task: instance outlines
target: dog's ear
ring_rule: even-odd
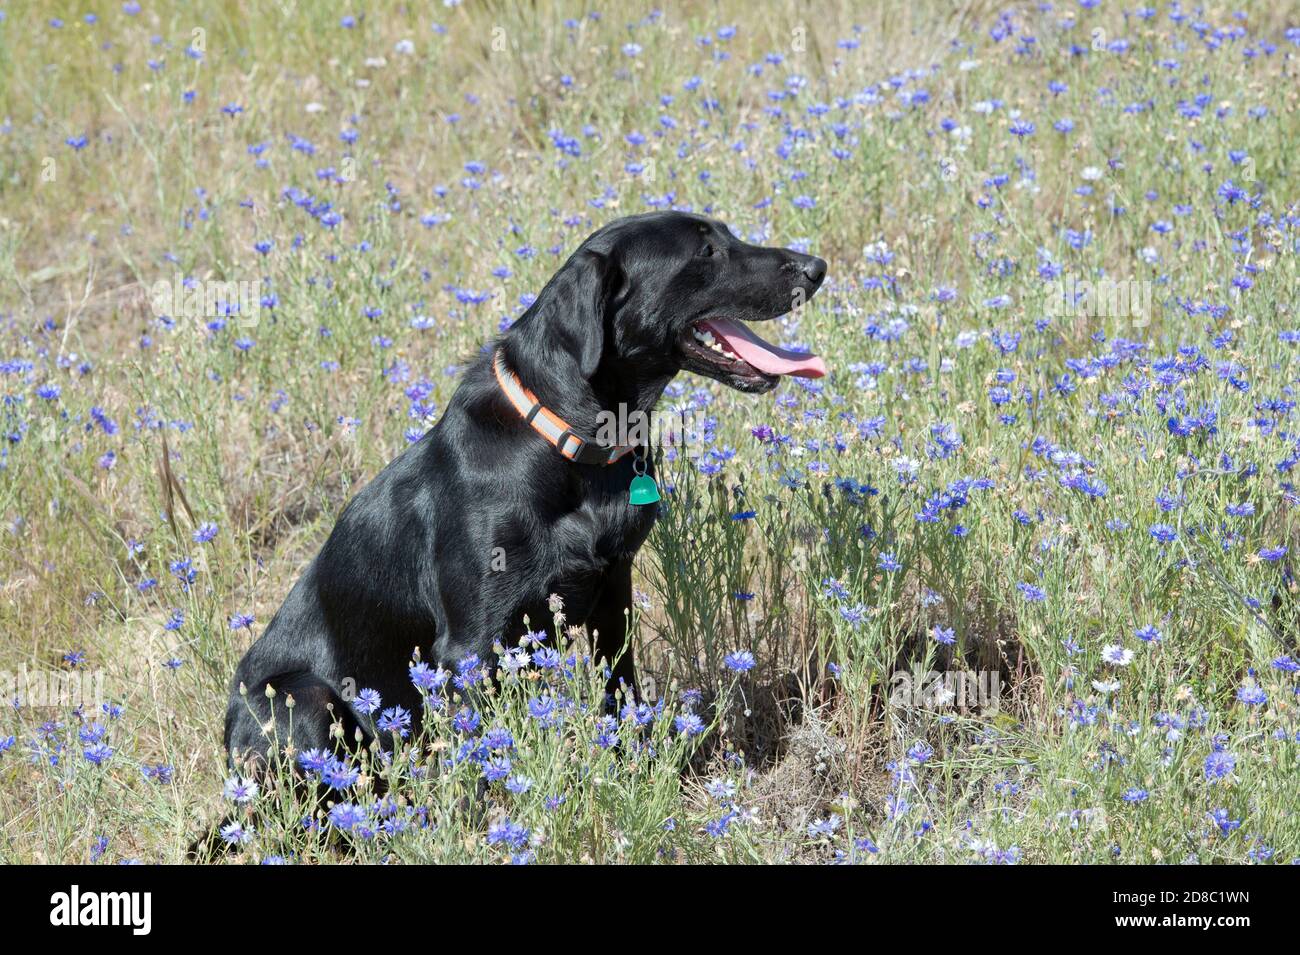
[[[604,347],[617,270],[607,255],[587,249],[579,249],[551,279],[528,314],[517,323],[521,331],[526,331],[530,348],[544,371],[552,375],[558,371],[589,380],[596,372]]]

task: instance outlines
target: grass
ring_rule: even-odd
[[[1297,234],[1297,24],[1271,3],[1188,10],[1066,3],[1004,15],[996,4],[739,4],[583,7],[486,3],[357,6],[199,2],[187,4],[9,4],[0,23],[0,515],[0,672],[13,705],[0,714],[0,859],[11,862],[180,861],[191,838],[221,819],[238,861],[1262,862],[1300,859],[1296,534]],[[228,776],[219,744],[229,677],[351,495],[439,417],[465,359],[514,318],[578,241],[611,217],[671,205],[715,214],[750,240],[811,250],[830,261],[828,285],[779,334],[826,357],[833,374],[755,399],[682,375],[660,409],[691,422],[662,452],[666,506],[636,570],[638,657],[656,704],[603,722],[586,642],[559,620],[520,640],[531,661],[482,694],[489,660],[431,675],[428,729],[347,766],[314,763],[308,797],[272,779],[254,791]],[[1058,294],[1072,280],[1149,294],[1146,313]],[[968,675],[1000,694],[947,699]]]

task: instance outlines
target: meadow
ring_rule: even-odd
[[[1300,604],[1297,581],[1300,194],[1300,10],[1290,3],[804,3],[376,3],[0,1],[0,691],[0,861],[180,863],[191,840],[215,825],[228,862],[1259,863],[1300,861]],[[220,745],[229,679],[352,494],[439,419],[465,361],[510,324],[584,236],[618,215],[671,207],[712,214],[749,241],[811,251],[830,262],[826,286],[765,336],[824,355],[831,374],[752,397],[682,374],[665,395],[661,518],[636,567],[636,646],[648,698],[604,715],[601,666],[559,608],[527,633],[502,633],[496,660],[411,661],[426,704],[425,730],[358,686],[357,704],[386,743],[351,760],[320,751],[290,754],[309,789],[229,774]]]

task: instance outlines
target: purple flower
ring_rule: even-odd
[[[1042,602],[1046,600],[1046,593],[1039,588],[1028,583],[1020,583],[1016,586],[1027,602]]]
[[[451,676],[450,672],[440,667],[433,669],[423,662],[409,666],[409,677],[412,683],[417,689],[426,690],[436,690],[444,686]]]
[[[1150,535],[1155,539],[1161,543],[1166,544],[1170,543],[1177,538],[1177,533],[1174,528],[1166,524],[1157,523],[1152,525],[1149,529]]]
[[[1258,685],[1248,682],[1239,688],[1236,695],[1239,701],[1249,706],[1256,706],[1261,705],[1267,701],[1267,695]]]
[[[1232,180],[1226,180],[1219,188],[1217,193],[1219,197],[1225,200],[1231,205],[1246,198],[1247,194],[1244,190],[1234,184]]]
[[[97,766],[101,765],[113,756],[114,750],[106,744],[102,742],[98,742],[86,747],[83,751],[83,755],[86,760]]]
[[[1204,763],[1204,776],[1207,781],[1214,782],[1231,774],[1235,768],[1236,760],[1233,755],[1223,750],[1217,748],[1207,756]]]
[[[251,827],[247,829],[238,822],[233,822],[221,828],[220,833],[222,839],[229,845],[239,845],[248,843],[252,840],[254,831]]]
[[[1218,808],[1206,814],[1212,823],[1219,829],[1221,835],[1227,835],[1241,826],[1241,821],[1230,818],[1229,811],[1223,808]]]
[[[529,829],[520,824],[514,823],[507,817],[503,817],[491,825],[488,830],[487,839],[489,845],[504,844],[510,848],[517,850],[521,849],[527,844],[531,834]]]
[[[1153,625],[1146,625],[1135,631],[1135,636],[1144,642],[1160,642],[1162,639],[1162,633]]]
[[[756,664],[755,656],[749,651],[741,650],[730,653],[724,657],[723,663],[726,668],[737,673],[742,673],[753,669]]]
[[[1102,657],[1104,661],[1116,666],[1126,666],[1133,660],[1134,656],[1133,651],[1124,648],[1117,644],[1112,644],[1104,647],[1102,653]]]
[[[408,738],[411,724],[411,714],[399,705],[383,711],[377,725],[380,730],[387,733],[397,733],[402,738]]]
[[[678,732],[689,737],[701,734],[704,730],[704,723],[698,715],[691,713],[683,713],[676,717],[674,724]]]
[[[321,773],[332,758],[328,752],[322,749],[310,749],[298,754],[298,764],[308,773]]]
[[[225,798],[238,804],[246,804],[255,799],[258,794],[258,784],[252,779],[237,777],[231,777],[224,782],[223,793]]]
[[[332,806],[328,815],[328,821],[333,827],[345,831],[350,831],[366,822],[368,815],[366,810],[351,803],[342,802]]]

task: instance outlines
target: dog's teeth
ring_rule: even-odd
[[[715,349],[719,347],[711,332],[705,330],[693,329],[693,335],[696,340],[708,347]]]
[[[731,349],[724,343],[718,340],[710,331],[697,328],[692,328],[693,337],[699,342],[711,350],[721,355],[728,355],[733,353]]]

